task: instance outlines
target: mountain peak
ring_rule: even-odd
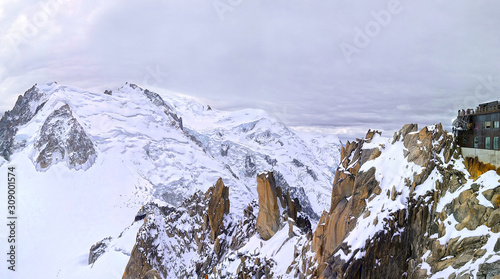
[[[48,116],[41,129],[39,137],[35,144],[35,153],[32,158],[38,170],[45,171],[52,165],[65,160],[70,169],[80,169],[87,170],[94,162],[97,154],[93,143],[80,124],[74,116],[72,111],[68,104],[65,104],[58,109],[54,111]]]
[[[91,269],[66,259],[80,255],[83,248],[106,235],[114,235],[127,227],[141,206],[153,202],[165,208],[181,208],[186,199],[197,193],[205,193],[219,178],[225,182],[220,200],[212,202],[214,230],[221,233],[202,243],[217,247],[213,258],[227,249],[231,242],[223,238],[228,235],[229,219],[243,217],[252,222],[256,220],[258,205],[252,205],[255,216],[244,212],[257,195],[255,174],[273,169],[276,187],[282,194],[278,195],[280,212],[287,211],[293,220],[298,209],[314,223],[320,212],[328,207],[336,160],[325,161],[316,156],[320,153],[335,159],[339,154],[339,146],[326,145],[322,148],[302,139],[285,125],[263,111],[250,109],[229,111],[207,109],[193,98],[175,93],[159,93],[128,83],[108,93],[90,91],[51,82],[43,85],[36,84],[20,97],[13,109],[7,112],[0,121],[0,150],[7,161],[0,159],[0,169],[14,165],[25,176],[22,193],[28,202],[23,215],[40,237],[36,241],[26,240],[26,247],[40,247],[45,250],[57,251],[50,263],[39,264],[33,270],[46,269],[49,277],[74,278],[77,273],[83,278],[102,278],[99,271],[110,254],[98,258]],[[106,251],[123,259],[123,255],[130,256],[139,227],[135,223],[119,242],[110,242]],[[296,230],[285,218],[276,234],[284,241]],[[20,261],[37,264],[36,253],[20,253]],[[218,214],[227,210],[217,207],[221,199],[231,204],[231,214]],[[177,211],[180,225],[190,215],[189,211]],[[24,270],[22,277],[33,277],[32,271]],[[43,225],[35,220],[50,220],[51,226]],[[244,245],[248,235],[243,234],[238,245]],[[50,242],[52,238],[68,240],[60,243]],[[300,208],[294,201],[300,199]],[[54,211],[59,215],[53,219]],[[39,215],[30,215],[28,211]]]

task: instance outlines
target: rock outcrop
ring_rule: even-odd
[[[331,206],[328,211],[324,211],[314,232],[310,232],[310,224],[301,211],[300,201],[291,195],[291,191],[277,186],[272,172],[257,175],[258,202],[253,200],[244,211],[241,218],[229,212],[229,201],[227,189],[220,180],[204,194],[199,191],[178,208],[152,206],[144,208],[135,216],[138,222],[144,220],[123,278],[201,277],[207,275],[213,278],[384,278],[497,278],[500,273],[500,177],[495,171],[483,172],[477,177],[468,172],[467,163],[456,148],[454,137],[438,124],[418,130],[417,124],[407,124],[391,138],[382,138],[379,132],[369,131],[365,138],[347,143],[342,150],[342,158],[333,184]],[[98,243],[92,250],[92,260],[96,261],[105,247]]]
[[[143,89],[138,86],[134,84],[129,84],[130,87],[134,89],[139,88],[152,103],[163,110],[165,114],[169,116],[172,120],[171,125],[176,127],[182,130],[184,129],[183,126],[182,117],[179,117],[172,107],[166,103],[160,95],[147,89]]]
[[[145,214],[144,223],[139,230],[134,247],[122,278],[127,279],[148,278],[180,278],[184,277],[189,278],[200,277],[204,274],[209,274],[219,258],[227,248],[228,244],[225,240],[218,240],[219,250],[215,252],[214,245],[210,239],[211,229],[207,213],[211,194],[215,187],[211,187],[205,194],[199,191],[182,203],[179,207],[175,208],[168,206],[159,206],[155,204],[148,204],[141,209],[138,216]],[[194,266],[190,266],[191,262],[185,259],[191,259],[195,261]],[[192,255],[198,255],[195,259]],[[184,261],[177,260],[184,259]]]
[[[366,161],[376,158],[380,153],[379,148],[367,149],[363,149],[363,142],[370,142],[375,134],[381,135],[378,131],[369,131],[364,139],[360,139],[354,142],[347,142],[341,151],[341,164],[336,173],[333,185],[331,207],[329,212],[324,212],[320,218],[318,226],[313,234],[312,251],[316,253],[316,260],[320,264],[313,274],[317,275],[321,274],[326,267],[327,261],[334,253],[349,231],[353,229],[356,224],[356,220],[365,208],[366,204],[365,199],[370,196],[373,192],[377,192],[378,183],[374,178],[375,169],[373,168],[363,172],[359,172],[361,165]]]
[[[88,169],[94,162],[97,156],[96,150],[92,141],[85,132],[83,128],[73,115],[71,109],[67,103],[50,114],[47,118],[41,129],[39,137],[34,146],[37,151],[33,158],[38,170],[46,170],[52,165],[62,161],[67,161],[68,167],[72,169]]]
[[[101,255],[105,253],[109,243],[111,241],[111,237],[109,237],[102,240],[91,246],[89,254],[88,263],[89,264],[93,264]]]
[[[269,239],[278,231],[279,227],[280,213],[278,203],[278,197],[275,180],[272,172],[268,173],[264,173],[257,175],[257,190],[259,198],[259,211],[256,226],[260,236],[265,240]]]
[[[234,223],[228,215],[230,207],[229,200],[229,188],[225,186],[220,177],[216,184],[208,189],[206,193],[198,192],[182,203],[179,208],[157,206],[156,204],[149,204],[141,209],[136,216],[136,221],[144,219],[144,224],[138,233],[136,243],[132,251],[131,256],[124,273],[123,278],[155,278],[154,275],[160,278],[181,277],[200,277],[205,274],[210,274],[220,258],[226,253],[229,245],[227,238],[228,231],[234,227]],[[195,262],[195,268],[185,268],[191,263],[187,262],[179,265],[175,259],[189,257]],[[228,219],[225,225],[224,219],[227,215]],[[193,254],[197,255],[193,259]]]
[[[229,213],[230,206],[229,195],[229,188],[223,184],[222,178],[219,178],[215,186],[210,189],[208,193],[210,195],[210,199],[208,205],[208,217],[210,229],[210,235],[211,241],[215,241],[217,237],[221,232],[224,228],[223,220],[224,216]]]
[[[305,250],[310,249],[315,253],[313,257],[299,257],[301,265],[295,270],[300,274],[314,278],[471,278],[496,278],[500,273],[497,268],[500,264],[500,245],[497,240],[500,227],[500,196],[499,175],[484,168],[478,175],[468,173],[470,162],[465,162],[456,149],[453,136],[442,129],[440,124],[419,129],[415,124],[407,124],[391,140],[371,142],[375,137],[370,131],[365,138],[347,144],[342,151],[341,165],[338,169],[332,194],[332,206],[329,212],[324,212],[315,231],[310,245],[305,245]]]
[[[26,91],[23,96],[19,96],[14,107],[11,111],[7,111],[0,120],[0,156],[4,157],[8,161],[10,156],[18,146],[14,141],[19,126],[26,124],[32,119],[45,104],[42,99],[47,95],[38,89],[36,83],[33,87]]]
[[[229,190],[221,179],[205,193],[197,192],[178,207],[160,206],[152,203],[144,206],[135,217],[135,222],[143,222],[136,239],[130,258],[123,275],[123,279],[140,278],[203,278],[207,276],[222,278],[275,278],[273,267],[277,266],[276,260],[266,251],[258,252],[262,245],[268,245],[276,250],[273,254],[282,253],[290,257],[290,252],[302,250],[302,242],[310,236],[311,225],[305,214],[301,210],[300,202],[289,195],[281,193],[279,200],[285,204],[279,211],[277,191],[272,173],[266,173],[258,176],[262,194],[267,192],[266,196],[262,196],[262,202],[252,201],[244,211],[241,219],[237,219],[235,214],[229,213]],[[93,245],[88,261],[95,262],[109,244],[109,238]],[[279,240],[273,240],[271,235],[268,244],[260,236],[259,227],[275,234],[281,234]],[[256,212],[265,212],[262,207],[267,207],[269,215],[264,221],[272,221],[261,227]]]

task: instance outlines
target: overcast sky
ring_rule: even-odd
[[[500,1],[364,1],[288,0],[274,1],[239,0],[139,1],[51,0],[39,1],[1,0],[0,8],[0,111],[11,109],[17,97],[34,84],[51,81],[97,91],[116,88],[128,81],[159,92],[166,89],[198,97],[218,109],[263,108],[288,125],[321,128],[337,134],[343,138],[360,137],[370,128],[382,130],[389,135],[406,123],[430,124],[440,122],[448,128],[458,108],[473,107],[479,103],[498,99],[500,92]]]

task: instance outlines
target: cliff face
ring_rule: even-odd
[[[136,220],[144,218],[144,222],[139,231],[128,263],[122,278],[149,278],[154,275],[160,278],[185,277],[190,278],[199,277],[203,274],[209,274],[218,261],[228,248],[229,244],[227,237],[229,231],[234,230],[235,224],[229,215],[229,190],[223,183],[220,178],[215,185],[209,188],[205,194],[198,192],[183,202],[181,206],[177,208],[152,204],[145,205],[136,216]]]
[[[278,205],[278,196],[275,182],[274,177],[272,173],[265,173],[257,176],[257,189],[259,196],[259,213],[257,219],[256,227],[261,237],[265,240],[269,239],[278,231],[279,227],[279,223],[280,213]]]
[[[499,177],[496,173],[480,169],[472,174],[466,169],[473,170],[471,164],[464,161],[455,148],[452,135],[443,130],[441,124],[423,128],[419,131],[416,124],[407,124],[389,140],[382,140],[378,134],[370,131],[365,138],[352,143],[348,142],[342,152],[341,164],[338,168],[332,193],[332,204],[329,212],[324,212],[311,242],[312,257],[301,259],[303,266],[299,271],[310,277],[329,278],[468,278],[472,276],[479,278],[492,278],[500,274],[500,246],[497,242],[500,227],[499,208],[500,192]]]
[[[149,204],[143,207],[136,216],[135,221],[142,222],[127,265],[122,278],[203,278],[207,276],[214,278],[226,277],[231,278],[260,278],[264,275],[268,278],[282,277],[273,267],[279,267],[281,263],[273,257],[286,257],[291,260],[283,267],[287,268],[294,256],[293,250],[300,250],[296,245],[310,233],[310,222],[301,211],[300,203],[290,197],[289,193],[283,194],[280,187],[276,187],[272,173],[265,173],[257,175],[259,201],[252,201],[244,211],[241,219],[229,212],[229,190],[220,179],[204,193],[198,192],[182,203],[178,208]],[[89,264],[93,264],[101,256],[121,241],[107,238],[97,243],[90,248]]]
[[[341,155],[341,163],[336,173],[333,186],[331,207],[329,212],[323,212],[316,230],[313,236],[312,247],[312,251],[316,253],[315,259],[318,261],[319,266],[314,273],[316,275],[320,274],[326,267],[326,263],[343,240],[348,232],[352,230],[356,224],[356,219],[366,207],[365,199],[374,192],[381,194],[381,190],[374,176],[375,169],[371,168],[367,171],[363,172],[359,172],[361,165],[366,161],[373,159],[380,155],[380,151],[378,148],[368,149],[362,149],[364,142],[369,143],[377,132],[369,131],[365,139],[355,142],[347,142],[345,147],[342,148]]]

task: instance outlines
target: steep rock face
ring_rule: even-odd
[[[18,127],[27,123],[32,119],[39,110],[43,107],[45,103],[39,103],[47,95],[38,89],[36,83],[33,87],[26,91],[23,96],[19,96],[14,107],[11,111],[7,111],[0,120],[0,156],[1,156],[8,160],[16,147],[14,142],[14,138],[18,130]]]
[[[276,186],[274,178],[273,173],[262,173],[257,176],[257,188],[259,199],[259,213],[257,219],[257,225],[256,223],[257,230],[262,238],[266,240],[270,239],[276,232],[279,228],[279,222],[280,214],[277,197],[278,197]]]
[[[144,224],[140,229],[128,263],[122,278],[148,278],[154,275],[160,278],[200,277],[205,274],[210,274],[220,258],[225,254],[230,244],[229,233],[233,231],[235,225],[229,213],[229,188],[225,186],[220,177],[216,184],[208,189],[204,194],[199,191],[185,201],[177,208],[159,206],[155,204],[147,204],[136,216],[136,220],[144,217]],[[178,259],[183,259],[181,264]]]
[[[415,124],[407,124],[392,139],[382,140],[379,136],[370,134],[354,143],[348,143],[342,153],[342,164],[339,168],[332,196],[332,207],[330,212],[324,212],[314,233],[312,241],[304,247],[315,252],[314,256],[299,256],[296,272],[314,278],[491,278],[499,275],[500,253],[499,234],[500,226],[500,194],[499,177],[494,171],[486,172],[476,178],[467,171],[466,163],[455,148],[453,136],[442,129],[441,124],[425,127],[419,131]],[[359,167],[355,158],[361,158]]]
[[[208,274],[216,262],[218,256],[210,240],[210,227],[206,215],[209,200],[202,192],[197,192],[178,208],[158,206],[150,203],[147,207],[143,225],[138,232],[136,241],[122,278],[147,278],[145,274],[153,272],[160,274],[161,278],[199,277],[203,274]],[[227,242],[219,242],[219,246],[227,247]],[[224,248],[219,248],[219,252],[223,252]],[[177,260],[184,259],[184,261]]]
[[[400,196],[405,191],[398,191],[395,184],[386,186],[380,185],[382,176],[376,176],[376,167],[360,168],[354,178],[355,182],[354,192],[361,195],[354,195],[350,201],[351,206],[349,210],[350,216],[344,219],[351,221],[343,237],[323,255],[323,259],[328,259],[329,265],[323,270],[319,269],[317,273],[320,277],[331,278],[402,278],[406,273],[409,278],[423,274],[421,270],[407,264],[417,261],[419,256],[423,256],[424,239],[423,235],[427,232],[429,211],[424,201],[428,196],[421,196],[416,200],[411,198],[406,200],[409,211],[405,208],[384,209],[382,204],[382,211],[387,211],[387,217],[379,219],[376,213],[370,211],[370,202],[375,200],[377,196],[386,196],[379,200],[396,203],[402,200]],[[403,143],[403,158],[417,165],[412,168],[414,180],[412,184],[409,179],[405,180],[405,187],[411,187],[410,191],[426,180],[434,166],[432,159],[453,141],[448,138],[440,142],[436,142],[444,134],[440,125],[431,131],[426,127],[419,132],[416,124],[408,124],[395,134],[392,140],[392,144]],[[377,231],[374,227],[372,235],[366,238],[366,243],[362,240],[356,240],[362,243],[351,243],[350,239],[361,233],[360,227],[364,219],[373,220],[367,226],[382,227]],[[371,154],[381,154],[385,146],[381,145]],[[418,174],[419,166],[425,167],[422,172]],[[335,218],[335,211],[330,213],[330,218]],[[365,143],[366,139],[358,142],[358,145]],[[404,175],[396,172],[393,176]],[[357,249],[352,246],[364,247]],[[361,157],[374,157],[370,155]]]
[[[213,188],[211,188],[210,199],[208,205],[208,216],[211,234],[210,233],[211,241],[215,241],[217,237],[221,232],[224,228],[223,219],[224,215],[229,213],[230,206],[229,195],[229,188],[223,184],[222,178],[219,178],[217,182]]]
[[[300,210],[301,206],[298,201],[292,202],[293,197],[287,198],[287,193],[281,197],[290,204],[294,204],[294,210],[285,205],[277,221],[278,228],[273,237],[265,241],[257,234],[258,222],[255,212],[262,209],[256,201],[252,201],[246,208],[241,219],[237,220],[234,214],[226,213],[229,208],[227,197],[227,189],[220,178],[205,194],[198,192],[185,201],[177,208],[152,204],[145,205],[137,214],[135,218],[136,223],[144,220],[137,235],[135,244],[122,278],[148,278],[153,275],[159,278],[203,278],[208,275],[212,278],[268,278],[284,278],[282,272],[290,265],[296,265],[293,256],[303,250],[303,246],[310,234],[311,225],[308,219]],[[112,240],[104,239],[91,248],[89,261],[96,262],[108,246],[116,246]],[[262,176],[271,184],[272,172]],[[284,257],[289,259],[285,266],[277,264]],[[297,222],[293,221],[290,212],[295,212]],[[212,226],[212,220],[219,223],[219,228]],[[209,217],[221,215],[223,219]],[[289,273],[294,269],[288,268],[286,272]],[[276,274],[276,268],[280,273]]]
[[[88,169],[95,161],[97,154],[93,143],[87,135],[82,127],[73,115],[70,107],[66,104],[61,107],[50,114],[43,125],[41,129],[39,137],[34,146],[36,151],[33,157],[35,163],[38,170],[46,170],[52,165],[64,160],[67,161],[69,168],[78,169]]]
[[[341,164],[336,172],[332,194],[332,200],[330,212],[324,212],[321,217],[317,228],[313,235],[312,250],[316,255],[319,266],[316,273],[320,274],[326,266],[325,264],[343,240],[345,236],[355,225],[357,219],[366,206],[365,199],[373,193],[371,192],[377,192],[377,182],[374,177],[375,169],[372,168],[367,171],[358,173],[361,166],[365,160],[371,160],[381,153],[378,148],[368,149],[363,149],[363,142],[370,142],[375,134],[381,135],[375,131],[369,131],[364,139],[353,142],[347,142],[341,153]]]

